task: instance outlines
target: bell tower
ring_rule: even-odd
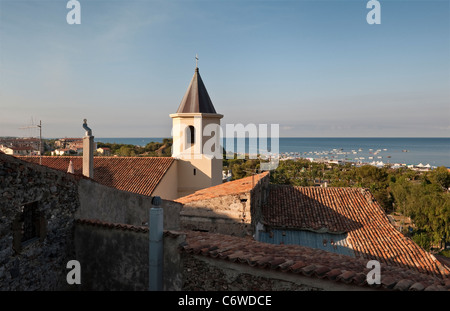
[[[220,132],[220,119],[224,116],[217,113],[214,107],[199,73],[198,65],[196,66],[194,75],[176,113],[170,115],[173,121],[172,134],[173,137],[172,156],[178,159],[178,191],[179,197],[190,194],[198,190],[216,185],[222,183],[222,152]]]

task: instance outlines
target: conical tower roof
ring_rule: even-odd
[[[205,86],[200,76],[198,67],[197,66],[193,77],[185,94],[177,111],[177,113],[211,113],[216,114],[216,111],[209,96]]]

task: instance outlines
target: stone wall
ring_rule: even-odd
[[[241,266],[216,259],[211,259],[193,255],[185,255],[183,258],[185,266],[184,271],[184,281],[183,290],[190,291],[302,291],[321,290],[320,288],[277,278],[265,276],[264,271],[259,271],[247,266],[244,270]]]
[[[180,213],[181,221],[181,226],[183,230],[197,230],[241,236],[251,235],[251,229],[250,224],[251,220],[250,213],[250,193],[243,193],[241,194],[236,194],[223,196],[209,199],[192,202],[184,205]]]
[[[243,264],[228,261],[217,258],[211,258],[199,255],[183,253],[182,258],[184,266],[183,273],[183,277],[184,281],[182,290],[189,291],[359,291],[374,290],[374,288],[364,287],[327,280],[324,280],[317,277],[304,276],[301,274],[289,273],[268,269],[253,267]]]
[[[81,271],[81,285],[72,285],[73,289],[82,290],[108,291],[115,290],[140,291],[148,290],[149,276],[149,237],[147,227],[126,226],[103,223],[97,223],[86,221],[77,221],[75,228],[75,240],[76,260],[80,261]],[[182,264],[178,247],[185,239],[184,234],[166,232],[164,236],[164,262],[163,266],[164,282],[164,290],[180,290],[182,285]]]
[[[0,154],[0,290],[58,290],[72,288],[67,284],[66,277],[70,269],[66,268],[67,262],[76,259],[74,240],[74,220],[81,218],[89,218],[107,222],[129,224],[137,226],[146,225],[152,198],[107,187],[91,180],[20,160],[11,156]],[[164,229],[175,230],[179,228],[179,213],[181,204],[163,199],[162,204],[164,211]],[[141,246],[149,244],[138,238],[135,242],[125,234],[121,237],[117,237],[118,248],[132,247],[136,243]],[[90,244],[90,251],[96,249],[94,241],[90,239],[89,232],[85,232],[85,241],[78,245],[78,251],[84,243]],[[173,279],[180,283],[179,279],[175,275]],[[113,274],[111,282],[115,282]]]
[[[0,290],[55,290],[65,288],[67,271],[66,265],[74,256],[72,239],[74,214],[79,207],[77,180],[73,176],[43,167],[25,162],[0,153]]]

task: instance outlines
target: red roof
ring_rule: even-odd
[[[395,229],[380,206],[368,190],[360,188],[348,188],[330,187],[326,188],[314,187],[299,187],[275,185],[271,185],[267,204],[263,208],[264,223],[270,227],[305,230],[325,230],[331,232],[348,232],[348,242],[352,247],[357,257],[376,260],[393,265],[411,268],[417,271],[438,275],[450,276],[450,269],[442,264],[433,256],[421,248],[411,240]]]
[[[175,160],[170,157],[94,157],[94,180],[101,184],[121,190],[132,192],[144,195],[151,195],[167,171]],[[42,156],[42,165],[66,172],[69,166],[69,162],[72,161],[75,175],[82,175],[82,156],[76,156],[60,157]],[[39,164],[39,157],[17,157],[23,160],[34,163]]]
[[[187,196],[179,198],[175,201],[180,203],[185,204],[195,201],[203,200],[232,194],[236,194],[248,192],[258,183],[260,179],[269,174],[269,172],[264,172],[262,173],[251,176],[228,182],[223,183],[219,185],[214,186],[199,190]]]

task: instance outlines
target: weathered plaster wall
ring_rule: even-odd
[[[82,179],[79,183],[80,208],[75,215],[77,219],[96,219],[106,222],[128,224],[138,226],[148,223],[148,218],[149,210],[152,206],[152,197],[137,194],[119,190],[102,185],[88,179]],[[172,201],[162,200],[162,207],[164,211],[164,228],[168,230],[178,230],[180,226],[179,221],[179,213],[182,205]]]

